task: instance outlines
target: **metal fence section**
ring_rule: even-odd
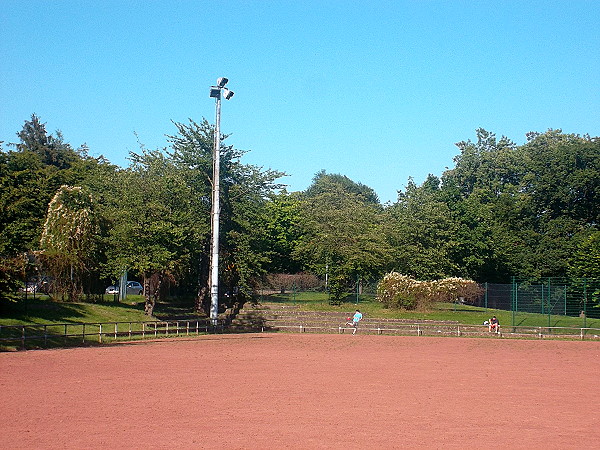
[[[486,308],[504,310],[510,311],[512,307],[512,292],[513,286],[510,284],[500,284],[484,283],[484,296],[475,303],[478,306]]]
[[[197,335],[201,333],[215,333],[224,331],[225,324],[221,319],[215,327],[208,319],[199,319],[195,320],[183,320],[136,322],[84,323],[66,323],[39,325],[18,325],[0,326],[0,348],[31,349],[108,343],[119,340],[150,339],[166,337]]]
[[[326,283],[317,287],[306,289],[293,284],[285,288],[274,289],[270,286],[257,288],[254,293],[254,297],[260,301],[262,301],[267,298],[272,302],[287,303],[294,304],[306,302],[307,295],[310,297],[309,303],[338,304],[357,304],[367,301],[372,301],[376,300],[378,280],[367,280],[359,277],[345,285],[342,292],[335,296],[330,289],[331,286]]]
[[[581,327],[586,328],[587,317],[600,318],[600,279],[579,279],[557,278],[531,279],[521,279],[514,277],[510,284],[496,284],[484,283],[485,295],[477,302],[477,306],[508,311],[512,311],[512,326],[518,326],[523,313],[539,314],[547,317],[548,328],[552,325],[553,317],[559,316],[576,317],[581,318]]]
[[[345,292],[342,293],[337,302],[340,303],[353,303],[357,305],[364,301],[370,301],[375,299],[377,294],[377,281],[365,280],[358,277],[355,281],[347,286]],[[335,300],[331,292],[327,289],[328,299],[328,303],[335,303]]]

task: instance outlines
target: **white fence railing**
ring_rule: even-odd
[[[141,339],[195,335],[222,332],[226,330],[226,322],[221,320],[215,325],[208,319],[135,322],[81,323],[66,323],[39,325],[14,325],[0,326],[0,349],[30,349],[112,342],[116,340]],[[479,325],[406,323],[389,326],[373,325],[359,326],[355,332],[362,334],[433,336],[487,336],[501,338],[551,338],[600,340],[600,329],[594,328],[511,326],[503,327],[497,332],[489,333],[487,327]],[[355,330],[352,326],[325,324],[317,325],[308,323],[295,325],[271,323],[260,327],[260,332],[275,331],[326,333],[342,333]]]
[[[595,340],[600,338],[600,328],[547,327],[515,326],[504,327],[497,331],[488,332],[488,326],[460,324],[436,324],[408,323],[391,326],[358,326],[356,333],[384,335],[382,334],[401,335],[432,336],[440,335],[445,336],[483,336],[512,338],[519,337],[539,338],[588,339]],[[343,333],[347,331],[355,332],[353,327],[344,325],[340,326],[307,324],[289,325],[279,325],[274,322],[260,327],[262,332],[278,330],[292,332],[316,332]]]
[[[222,332],[224,328],[224,322],[219,320],[215,326],[209,319],[185,320],[134,322],[82,323],[67,323],[36,325],[0,325],[0,347],[18,347],[22,349],[33,348],[42,348],[90,343],[102,343],[119,339],[141,339],[209,333]]]

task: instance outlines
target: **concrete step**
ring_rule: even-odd
[[[298,305],[275,303],[259,303],[257,304],[246,304],[233,320],[230,327],[231,331],[266,330],[272,330],[300,332],[344,332],[347,328],[350,332],[354,330],[347,324],[348,318],[353,316],[354,311],[301,311]],[[420,333],[418,324],[432,326],[436,328],[433,332],[440,333],[456,333],[456,322],[450,321],[430,321],[426,320],[418,321],[407,319],[373,318],[363,318],[358,329],[361,333],[401,333],[405,334]]]
[[[310,311],[300,311],[298,305],[280,304],[246,304],[231,323],[230,331],[238,332],[272,331],[314,333],[352,333],[354,328],[345,325],[347,318],[353,315],[354,311],[330,311],[326,312]],[[460,324],[456,321],[443,321],[379,318],[365,317],[360,323],[355,334],[379,334],[431,336],[474,336],[490,338],[518,338],[536,336],[540,338],[578,337],[574,335],[552,335],[548,332],[541,334],[539,327],[526,328],[522,327],[502,327],[499,333],[490,333],[485,325],[470,325]]]

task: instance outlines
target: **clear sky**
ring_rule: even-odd
[[[221,131],[231,135],[227,143],[248,151],[243,162],[287,172],[288,191],[305,190],[318,170],[345,175],[376,190],[382,202],[393,201],[411,176],[420,184],[429,173],[440,176],[459,151],[454,143],[474,138],[479,126],[523,144],[527,132],[559,128],[568,133],[600,135],[600,0],[530,1],[339,0],[135,1],[0,0],[0,141],[17,142],[16,134],[34,112],[45,122],[48,132],[62,131],[67,142],[76,147],[86,142],[92,156],[104,155],[112,162],[126,167],[129,151],[139,151],[136,135],[148,149],[161,148],[167,144],[165,135],[176,133],[171,121],[214,120],[215,105],[207,93],[218,77],[226,76],[235,95],[231,101],[223,101]]]

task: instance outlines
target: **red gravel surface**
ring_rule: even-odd
[[[0,353],[0,447],[38,449],[157,448],[264,449],[279,448],[490,448],[543,449],[587,448],[600,447],[599,362],[600,345],[595,342],[373,336],[290,334],[252,334],[244,335],[219,335],[89,348]]]

